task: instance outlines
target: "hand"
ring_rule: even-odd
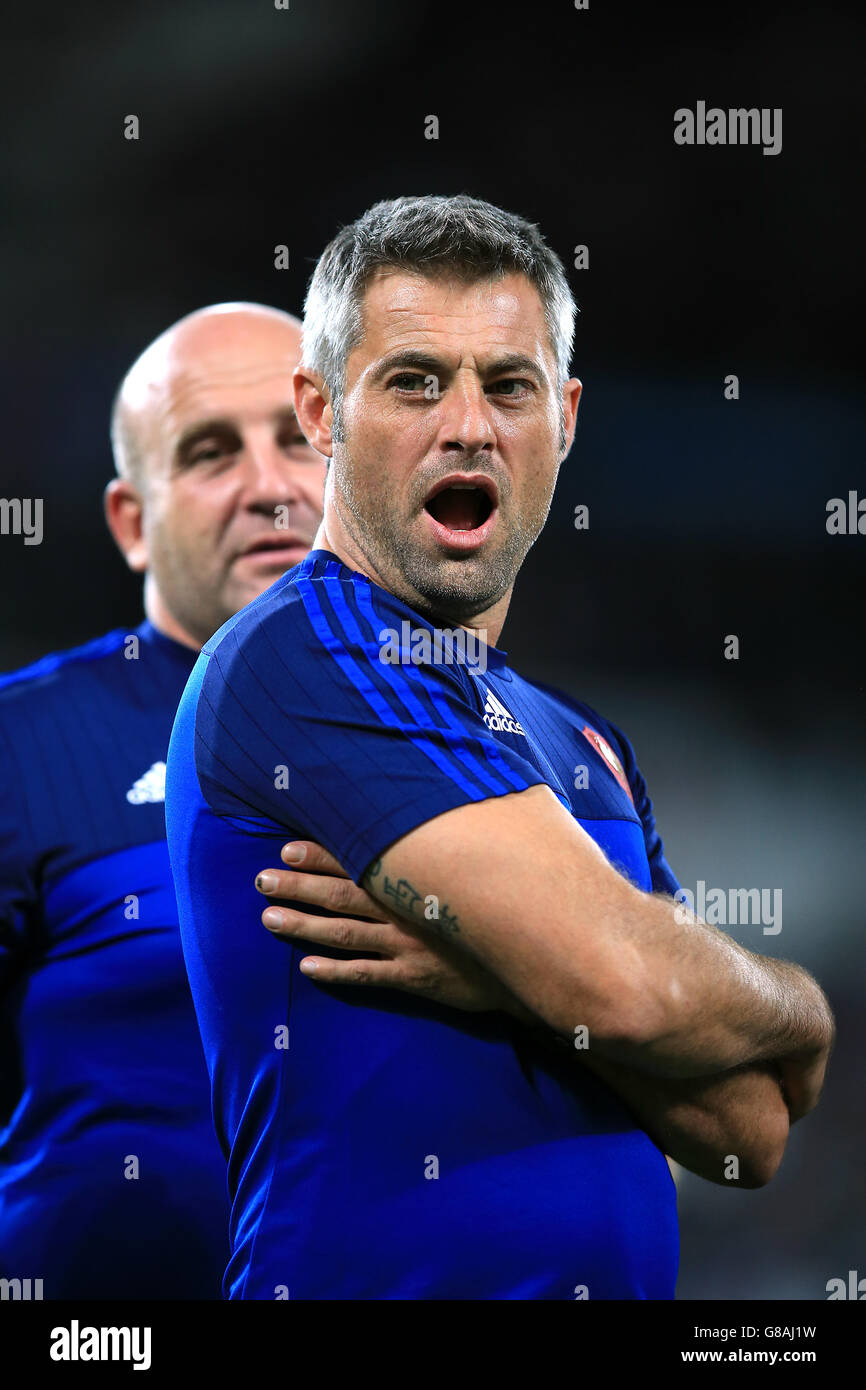
[[[782,1092],[789,1110],[790,1120],[792,1124],[810,1112],[816,1105],[822,1089],[831,1047],[830,1042],[807,1053],[777,1059]]]
[[[790,1052],[776,1057],[780,1083],[792,1124],[810,1112],[818,1102],[824,1082],[828,1061],[835,1039],[835,1023],[829,1001],[816,980],[801,967],[789,962],[779,962],[779,967],[784,967],[798,990],[798,1005],[804,1018],[809,1021],[808,1033],[803,1043]]]
[[[299,969],[321,983],[395,988],[468,1012],[502,1010],[523,1018],[532,1017],[499,981],[481,966],[439,938],[386,915],[379,903],[351,881],[337,860],[316,842],[294,841],[282,848],[281,856],[293,869],[265,869],[256,878],[256,888],[268,898],[312,905],[339,914],[330,918],[309,914],[295,907],[272,904],[262,912],[262,923],[276,935],[326,945],[344,951],[375,952],[380,959],[337,959],[312,955],[302,958]]]

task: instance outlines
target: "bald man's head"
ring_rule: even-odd
[[[292,400],[292,374],[300,356],[301,322],[280,310],[256,304],[228,303],[197,310],[162,333],[138,358],[120,385],[112,412],[111,435],[118,478],[106,490],[106,509],[110,528],[133,570],[147,573],[145,605],[158,626],[192,645],[199,645],[240,607],[254,598],[309,550],[321,516],[326,461],[309,446],[298,426]]]
[[[111,416],[111,442],[117,474],[142,486],[146,479],[146,463],[154,444],[152,426],[165,404],[165,398],[191,361],[197,361],[205,372],[211,363],[218,374],[223,370],[227,350],[243,353],[253,347],[269,358],[274,347],[294,355],[299,353],[302,327],[300,319],[274,307],[244,302],[229,302],[201,308],[180,319],[156,338],[133,363],[115,395]]]

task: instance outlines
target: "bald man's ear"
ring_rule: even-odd
[[[332,436],[333,416],[328,389],[322,377],[317,373],[299,364],[293,375],[293,394],[295,411],[301,428],[309,443],[321,454],[330,459],[333,452],[333,440]]]
[[[104,495],[104,505],[106,520],[110,531],[131,570],[137,573],[144,573],[148,565],[147,547],[143,532],[143,506],[141,496],[133,484],[122,478],[115,478],[107,485]]]

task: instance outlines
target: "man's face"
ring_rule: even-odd
[[[242,311],[207,316],[181,328],[166,357],[165,368],[148,393],[141,431],[143,454],[143,525],[151,580],[172,617],[200,643],[308,553],[321,518],[326,460],[309,445],[300,430],[292,405],[291,378],[300,353],[300,333],[294,324],[273,316]]]
[[[343,442],[334,445],[334,501],[342,524],[385,587],[411,600],[419,594],[434,611],[445,611],[460,621],[484,611],[510,590],[522,562],[546,521],[561,459],[573,433],[579,385],[573,381],[562,402],[541,299],[530,281],[517,274],[470,284],[395,271],[378,273],[364,295],[364,338],[348,356],[342,412]]]

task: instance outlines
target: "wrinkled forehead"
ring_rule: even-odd
[[[367,361],[403,347],[429,347],[452,353],[493,354],[522,353],[554,360],[544,310],[537,288],[523,274],[507,273],[497,277],[465,278],[449,273],[426,275],[394,268],[378,271],[367,285],[361,305],[362,334],[355,351]]]
[[[291,378],[300,354],[300,332],[288,325],[279,332],[223,331],[220,335],[200,334],[162,344],[127,387],[126,403],[138,429],[143,449],[148,453],[169,448],[178,435],[199,420],[220,419],[232,420],[241,426],[291,408]]]
[[[298,353],[251,356],[243,359],[182,361],[175,364],[155,388],[150,401],[154,410],[172,418],[203,412],[245,415],[259,415],[273,409],[275,402],[291,401],[291,382]]]

